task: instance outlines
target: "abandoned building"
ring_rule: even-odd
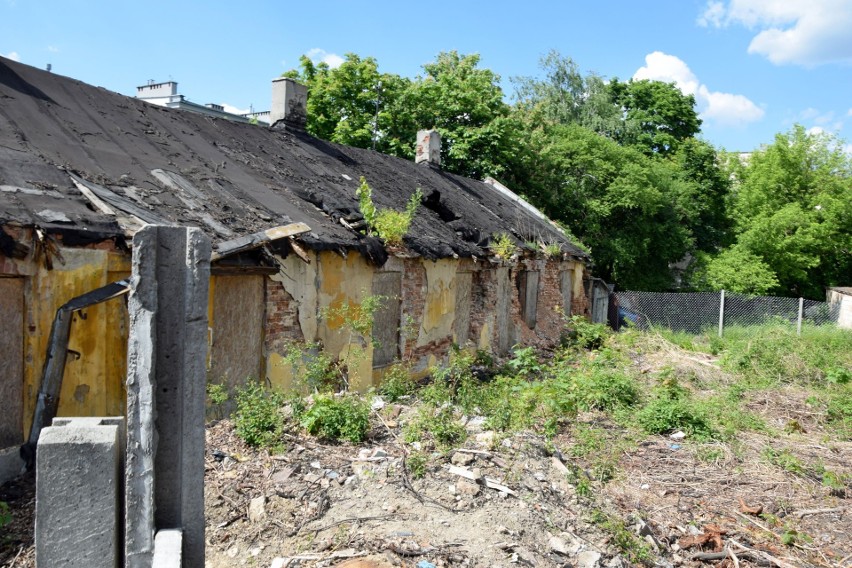
[[[45,362],[51,326],[58,309],[75,298],[130,275],[130,237],[144,224],[199,226],[215,243],[210,286],[208,379],[231,387],[253,376],[285,389],[292,377],[284,356],[292,343],[319,343],[331,356],[339,356],[351,341],[338,318],[328,317],[328,308],[360,304],[367,295],[384,296],[364,356],[351,371],[354,388],[363,389],[380,381],[383,370],[406,355],[420,371],[446,358],[453,344],[505,354],[514,344],[553,345],[563,329],[565,314],[588,313],[589,256],[532,207],[494,180],[478,181],[441,171],[438,134],[423,133],[416,162],[319,140],[305,133],[305,88],[285,78],[273,81],[271,128],[157,106],[0,57],[0,318],[5,328],[0,337],[0,397],[8,403],[0,420],[0,449],[20,444],[30,425]],[[60,416],[110,416],[124,413],[127,327],[125,299],[118,297],[73,311],[58,410]],[[377,207],[401,210],[418,188],[424,197],[402,246],[387,248],[381,239],[366,234],[356,194],[362,176],[370,184]],[[490,246],[499,234],[507,234],[518,249],[508,258],[498,258]],[[222,244],[265,231],[260,248],[222,248]]]

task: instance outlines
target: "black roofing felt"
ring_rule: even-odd
[[[552,227],[487,184],[377,152],[334,144],[301,133],[238,123],[183,111],[163,108],[61,76],[0,58],[0,222],[12,221],[41,226],[85,230],[97,235],[122,233],[112,216],[97,212],[75,186],[70,174],[78,176],[113,208],[130,214],[134,210],[146,221],[200,226],[217,241],[292,222],[306,222],[313,230],[299,239],[312,249],[358,250],[380,262],[384,256],[379,242],[343,226],[338,220],[353,221],[360,217],[355,192],[363,175],[370,184],[376,206],[403,209],[411,194],[419,187],[425,197],[405,242],[413,251],[430,258],[484,256],[486,240],[495,233],[507,232],[525,240],[557,242],[571,255],[584,259],[587,255]]]

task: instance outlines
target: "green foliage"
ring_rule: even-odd
[[[517,253],[518,249],[512,237],[506,233],[497,233],[492,236],[490,244],[488,246],[494,256],[500,259],[509,260]]]
[[[389,402],[395,402],[404,397],[411,395],[415,392],[417,385],[411,375],[409,367],[402,363],[396,363],[389,368],[382,378],[382,382],[379,388],[379,393]]]
[[[359,200],[359,208],[367,224],[369,233],[375,233],[384,240],[388,246],[400,246],[403,242],[403,238],[408,232],[411,224],[422,199],[422,193],[419,188],[411,195],[404,212],[388,209],[377,209],[372,200],[372,191],[365,178],[361,177],[359,187],[356,191],[356,196]]]
[[[248,380],[245,385],[237,389],[235,395],[237,406],[237,411],[234,419],[236,432],[249,446],[258,447],[271,447],[278,443],[283,430],[283,419],[279,409],[283,403],[283,396],[279,393],[267,390],[257,381]]]
[[[315,397],[313,405],[301,416],[301,424],[309,434],[328,440],[358,443],[364,440],[369,426],[369,407],[363,400],[356,396],[337,396],[320,394]]]
[[[585,349],[597,349],[601,347],[606,339],[611,335],[610,329],[604,324],[592,323],[584,317],[580,315],[575,315],[570,318],[567,327],[567,333],[566,337],[570,345]]]
[[[12,516],[8,504],[4,501],[0,501],[0,529],[12,522]]]
[[[692,437],[700,440],[712,438],[716,435],[710,424],[709,418],[703,408],[692,400],[688,390],[678,384],[677,380],[665,372],[658,385],[653,391],[651,400],[636,415],[637,422],[648,434],[667,434],[680,429]]]
[[[464,427],[459,421],[452,406],[437,407],[430,404],[423,404],[415,420],[406,425],[404,432],[404,439],[408,442],[420,441],[426,439],[431,439],[437,448],[445,451],[461,445],[467,437],[467,433]]]
[[[428,458],[424,453],[418,452],[414,452],[406,458],[406,465],[413,479],[420,479],[424,477],[426,472],[426,466],[428,462]]]
[[[215,411],[217,418],[222,418],[224,411],[223,406],[228,400],[229,396],[227,386],[224,384],[220,384],[208,383],[206,388],[208,403]]]
[[[326,352],[322,350],[320,344],[308,343],[292,343],[287,346],[287,350],[284,359],[290,366],[296,386],[305,388],[309,391],[327,392],[335,390],[340,386],[340,374],[331,356]]]
[[[375,314],[385,303],[386,297],[379,295],[365,295],[359,304],[344,300],[342,303],[330,306],[321,310],[320,315],[332,328],[340,328],[349,335],[346,342],[347,348],[339,360],[335,362],[345,387],[348,388],[357,366],[366,356],[364,348],[368,342],[373,341],[371,337]]]
[[[612,536],[612,543],[631,563],[639,565],[650,566],[654,565],[652,552],[649,545],[640,537],[633,533],[623,519],[606,513],[596,508],[591,510],[590,521]]]
[[[772,290],[777,289],[779,282],[774,272],[760,257],[740,246],[734,246],[710,257],[698,256],[689,279],[692,287],[703,290],[726,290],[735,293],[757,295],[766,295]]]
[[[624,111],[626,120],[638,125],[638,132],[635,136],[631,131],[620,137],[622,143],[636,145],[645,152],[665,155],[676,152],[680,143],[697,135],[700,130],[701,121],[695,109],[696,102],[693,95],[684,95],[674,83],[665,83],[657,81],[631,79],[627,82],[621,82],[616,79],[607,84],[614,100]]]
[[[818,326],[803,325],[801,336],[797,336],[792,326],[767,324],[763,326],[752,326],[748,328],[727,328],[724,336],[719,342],[723,351],[721,362],[724,368],[733,372],[747,374],[752,383],[766,385],[786,383],[821,385],[842,379],[852,367],[852,332],[832,326]]]
[[[746,163],[734,166],[735,189],[730,213],[734,223],[737,246],[760,258],[777,277],[778,283],[771,291],[775,294],[801,296],[822,300],[825,287],[844,284],[852,269],[852,156],[844,152],[841,142],[826,135],[810,134],[797,124],[789,133],[777,135],[773,144],[752,154]]]
[[[505,363],[506,369],[514,375],[526,378],[534,378],[541,374],[544,368],[540,361],[537,353],[535,347],[521,347],[517,344],[513,349],[513,357]]]
[[[602,365],[591,365],[571,375],[578,406],[581,410],[600,410],[609,411],[624,407],[634,406],[639,400],[640,391],[635,380],[619,368],[614,368]]]

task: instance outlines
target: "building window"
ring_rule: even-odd
[[[539,277],[540,273],[537,271],[523,271],[519,273],[519,281],[518,285],[521,310],[521,316],[529,329],[534,329],[536,325],[536,320],[539,285]]]
[[[373,358],[373,368],[379,368],[394,363],[399,357],[401,302],[401,272],[380,272],[373,275],[372,294],[384,297],[381,307],[375,312],[372,331],[372,338],[374,343]]]
[[[570,316],[572,311],[573,285],[574,272],[572,268],[561,272],[560,275],[560,285],[563,303],[563,309],[566,316]]]

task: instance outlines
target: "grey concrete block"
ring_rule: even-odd
[[[154,551],[152,568],[181,568],[182,564],[182,531],[177,529],[158,530],[155,537]]]
[[[111,419],[61,420],[62,426],[52,426],[42,430],[38,444],[36,468],[36,561],[38,567],[116,568],[121,565],[120,531],[121,493],[121,426]]]
[[[25,463],[20,457],[20,449],[18,445],[10,448],[0,449],[0,485],[20,475],[25,470]]]

